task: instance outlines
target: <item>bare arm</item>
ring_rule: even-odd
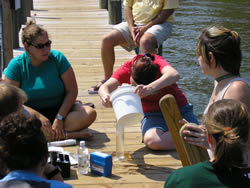
[[[111,77],[111,78],[104,83],[100,88],[98,92],[99,95],[102,101],[102,104],[106,107],[112,107],[112,105],[110,99],[110,93],[116,89],[120,84],[121,83],[117,80]]]
[[[5,76],[3,76],[3,80],[7,83],[15,86],[19,88],[20,88],[20,82],[12,80],[11,80]]]
[[[137,86],[135,91],[138,95],[142,97],[147,97],[145,96],[151,95],[155,93],[159,90],[163,88],[173,84],[177,82],[179,79],[179,73],[173,67],[169,66],[165,66],[161,71],[162,75],[160,78],[149,84],[145,86],[146,85],[139,85]]]
[[[65,96],[62,104],[58,112],[61,115],[65,117],[66,117],[71,108],[75,101],[77,97],[78,93],[78,88],[74,72],[72,68],[72,67],[68,69],[61,77],[63,81],[65,89]]]
[[[134,22],[132,12],[132,8],[127,6],[125,6],[124,9],[124,14],[126,21],[128,23],[128,27],[130,28],[130,31],[133,26],[134,28]]]
[[[58,114],[59,114],[66,118],[67,115],[75,101],[77,97],[78,91],[75,75],[71,66],[61,77],[63,81],[65,89],[65,96],[62,104],[58,112]],[[61,121],[57,119],[55,119],[52,126],[52,129],[55,130],[55,134],[56,140],[59,140],[65,137],[64,134],[63,121]]]
[[[162,72],[161,70],[162,76],[160,78],[149,84],[148,83],[148,87],[151,87],[153,90],[153,92],[157,91],[163,88],[173,84],[177,82],[178,81],[180,77],[178,72],[177,71],[177,70],[170,66],[165,66],[162,70]]]
[[[128,25],[133,41],[137,40],[136,39],[136,34],[137,34],[139,30],[137,28],[136,26],[135,28],[134,21],[132,13],[132,8],[130,7],[125,6],[124,9],[124,15]]]
[[[147,29],[153,26],[154,25],[163,23],[174,13],[175,9],[167,9],[160,11],[160,12],[152,21],[147,24],[146,23],[146,27]]]
[[[241,81],[234,81],[227,90],[224,96],[225,99],[233,99],[238,100],[244,104],[245,104],[248,110],[249,115],[250,113],[250,87],[245,83]]]

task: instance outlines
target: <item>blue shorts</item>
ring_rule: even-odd
[[[164,132],[168,131],[168,128],[164,118],[161,112],[147,112],[149,113],[144,113],[144,117],[142,121],[141,122],[142,136],[150,129],[154,128],[163,130]],[[196,116],[194,115],[193,110],[193,105],[191,104],[187,104],[179,109],[182,116],[185,119],[189,122],[199,124],[199,123]]]

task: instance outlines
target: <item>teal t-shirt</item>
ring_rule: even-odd
[[[56,107],[60,106],[64,98],[65,92],[64,84],[61,78],[61,75],[68,70],[71,66],[65,56],[60,52],[55,50],[51,50],[49,55],[48,60],[43,63],[38,67],[32,65],[26,52],[12,59],[5,70],[4,69],[4,74],[8,79],[20,82],[20,88],[25,91],[28,98],[26,105],[37,110]]]
[[[250,180],[246,177],[245,177],[238,171],[233,172],[229,173],[224,173],[222,174],[215,170],[211,163],[212,162],[206,161],[194,165],[185,167],[177,170],[170,174],[168,178],[165,183],[164,188],[249,188],[250,186]]]

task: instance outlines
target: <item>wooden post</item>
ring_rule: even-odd
[[[121,0],[108,0],[108,4],[109,16],[109,24],[117,24],[121,22],[122,22],[122,17],[121,4]]]
[[[19,32],[21,25],[21,21],[19,20],[21,20],[20,16],[21,10],[19,9],[17,10],[11,10],[12,14],[12,29],[13,33],[12,31],[13,39],[13,48],[18,48],[19,46]]]
[[[31,11],[33,8],[33,0],[27,0],[26,3],[27,8],[26,9],[26,16],[29,17],[30,17],[31,13]]]
[[[3,42],[4,46],[3,47],[4,55],[3,60],[4,58],[4,67],[6,67],[11,59],[13,58],[13,45],[12,28],[12,16],[10,8],[10,1],[8,0],[0,0],[2,1],[3,19]]]
[[[33,0],[29,0],[30,2],[30,10],[33,10],[34,8],[33,4]]]
[[[20,17],[20,23],[21,25],[26,23],[27,21],[27,16],[31,16],[26,14],[28,14],[28,9],[27,11],[28,8],[29,0],[28,1],[26,0],[21,0],[21,4]]]
[[[20,0],[11,0],[11,4],[12,20],[12,28],[13,34],[12,32],[13,36],[13,48],[18,48],[19,46],[19,31],[22,24],[21,13],[21,9],[22,1]]]
[[[107,9],[108,11],[108,0],[99,0],[99,8],[103,9]]]

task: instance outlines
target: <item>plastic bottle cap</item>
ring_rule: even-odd
[[[80,146],[85,146],[85,141],[80,141]]]

